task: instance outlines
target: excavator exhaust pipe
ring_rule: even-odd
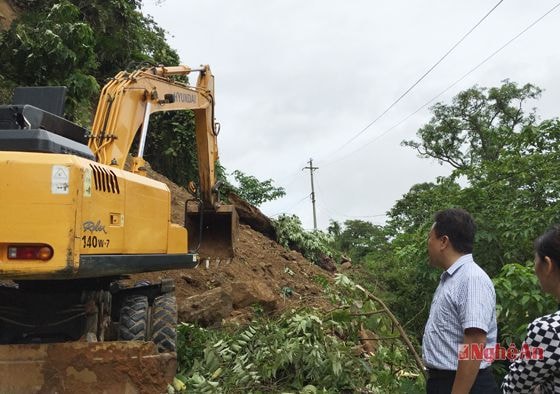
[[[185,226],[188,231],[188,241],[189,249],[197,253],[203,258],[233,258],[236,244],[238,238],[239,218],[236,210],[233,205],[222,205],[217,209],[213,210],[201,209],[197,205],[186,203]]]

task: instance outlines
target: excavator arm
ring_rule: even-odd
[[[157,112],[168,111],[193,110],[195,117],[195,130],[198,159],[201,197],[205,209],[216,209],[219,204],[214,188],[216,183],[215,164],[218,159],[217,135],[218,131],[214,119],[214,78],[208,65],[193,70],[189,66],[157,67],[138,70],[132,73],[121,72],[108,83],[102,90],[96,112],[88,145],[95,155],[98,162],[123,169],[134,139],[140,132],[140,140],[138,154],[133,160],[132,173],[145,174],[143,156],[150,115]],[[176,76],[186,76],[194,72],[199,72],[197,83],[193,86],[178,82],[169,77]]]
[[[89,141],[89,145],[98,162],[123,169],[134,139],[140,132],[138,155],[133,159],[132,172],[145,175],[143,156],[150,115],[154,112],[188,110],[193,110],[195,117],[195,128],[199,173],[200,204],[193,206],[187,202],[185,212],[185,226],[188,230],[189,242],[202,257],[232,257],[238,230],[238,218],[234,207],[230,205],[222,205],[218,196],[216,184],[215,165],[218,158],[217,135],[219,131],[214,120],[214,78],[208,65],[195,69],[185,66],[143,68],[132,73],[120,72],[104,87],[101,93]],[[172,76],[187,76],[194,72],[199,72],[196,87],[173,80]]]

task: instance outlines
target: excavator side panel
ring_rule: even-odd
[[[165,184],[122,170],[103,165],[72,155],[47,153],[0,151],[0,216],[2,220],[0,227],[0,279],[69,279],[83,277],[100,277],[171,269],[190,268],[197,256],[188,253],[187,230],[170,222],[170,192]],[[50,247],[53,252],[52,257],[46,260],[23,258],[10,256],[9,248],[13,252],[14,246]]]

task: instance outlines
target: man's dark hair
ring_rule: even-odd
[[[544,234],[537,238],[534,243],[535,251],[542,261],[543,260],[546,255],[560,268],[560,226],[556,225],[547,230]]]
[[[434,231],[437,237],[447,236],[449,239],[454,249],[459,253],[468,254],[472,253],[473,247],[474,237],[476,230],[476,226],[472,217],[465,209],[452,208],[439,211],[435,214]]]

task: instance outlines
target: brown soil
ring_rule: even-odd
[[[237,299],[236,287],[248,283],[261,283],[273,293],[277,302],[263,302],[267,311],[277,313],[289,308],[308,306],[328,308],[330,304],[324,296],[321,286],[313,279],[319,276],[331,278],[332,274],[318,267],[304,258],[300,253],[287,250],[279,244],[248,226],[241,224],[234,259],[211,260],[201,261],[197,268],[191,269],[138,274],[131,277],[130,282],[136,282],[144,279],[156,281],[162,278],[174,278],[179,308],[187,298],[199,295],[211,289],[221,287],[233,297],[233,311],[223,320],[230,321],[245,322],[251,318],[251,313],[254,308],[246,306],[247,302]],[[191,195],[183,188],[178,186],[165,177],[148,168],[148,176],[167,184],[171,191],[172,201],[172,223],[183,223],[185,202]],[[252,294],[256,300],[255,305],[260,302],[259,294]],[[248,293],[261,293],[258,289]]]
[[[12,22],[17,16],[16,10],[9,0],[0,0],[0,30],[8,30]]]

